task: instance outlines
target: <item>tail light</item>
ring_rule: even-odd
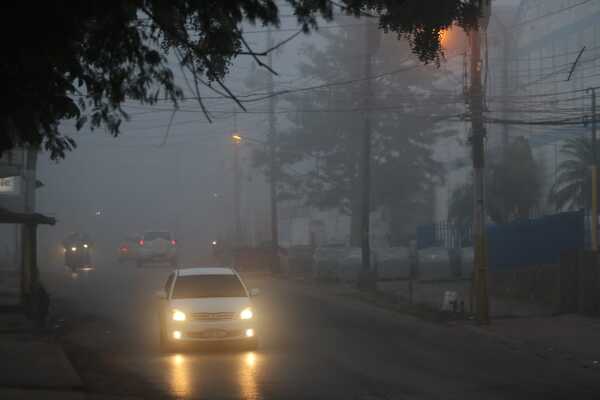
[[[127,246],[123,246],[122,248],[121,246],[121,251],[124,252],[128,252],[128,250],[129,250]]]
[[[176,242],[176,240],[171,240],[171,243],[174,247],[177,243]]]
[[[144,246],[144,240],[142,239],[139,240],[139,245],[142,246]]]

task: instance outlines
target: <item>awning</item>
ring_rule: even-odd
[[[0,223],[10,224],[14,224],[47,225],[55,225],[56,221],[55,218],[50,217],[37,213],[27,213],[13,212],[8,210],[4,208],[0,208]]]

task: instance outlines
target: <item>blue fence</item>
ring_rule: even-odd
[[[495,270],[510,269],[535,265],[545,265],[558,264],[561,252],[568,250],[577,250],[586,248],[586,244],[589,231],[586,226],[590,224],[583,210],[579,211],[561,213],[533,219],[520,220],[500,225],[491,225],[487,227],[488,241],[488,263],[490,268]],[[419,249],[435,246],[453,248],[471,246],[471,232],[470,227],[463,227],[444,222],[417,227],[417,245]]]
[[[561,251],[584,249],[585,247],[584,211],[577,211],[545,216],[541,218],[515,221],[508,224],[489,226],[487,231],[488,235],[488,262],[491,269],[501,270],[536,265],[544,265],[559,264]]]

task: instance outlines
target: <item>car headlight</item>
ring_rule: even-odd
[[[251,308],[249,307],[242,310],[242,312],[240,314],[240,318],[244,320],[250,319],[253,318],[253,312]]]
[[[179,310],[175,309],[173,310],[172,319],[175,321],[185,321],[186,319],[186,314]]]
[[[74,252],[76,252],[77,251],[77,247],[71,247],[71,251]]]
[[[88,244],[84,244],[83,247],[87,249],[88,248]]]

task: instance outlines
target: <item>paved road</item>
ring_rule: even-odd
[[[320,290],[283,281],[265,279],[252,281],[251,286],[261,287],[262,295],[256,299],[260,348],[252,352],[236,349],[200,350],[168,355],[159,352],[153,293],[161,286],[169,271],[166,267],[143,268],[107,262],[85,275],[72,279],[61,269],[49,267],[44,271],[57,300],[58,308],[67,318],[65,340],[89,390],[102,393],[135,395],[143,398],[254,399],[577,399],[600,399],[600,371],[583,369],[570,364],[541,358],[527,349],[513,347],[469,329],[433,324],[373,307],[350,299],[326,295]]]

